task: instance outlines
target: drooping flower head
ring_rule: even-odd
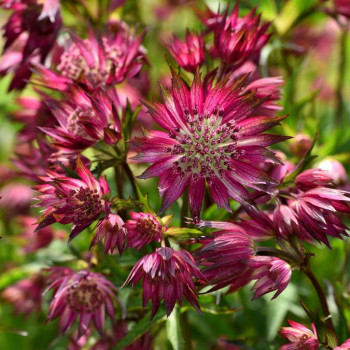
[[[299,350],[303,349],[308,350],[316,350],[319,348],[317,336],[317,332],[313,323],[312,326],[312,331],[303,325],[293,321],[287,320],[291,327],[283,327],[281,331],[279,332],[281,336],[290,341],[290,344],[283,345],[279,350]]]
[[[128,247],[134,247],[138,249],[142,248],[143,246],[152,242],[160,242],[162,238],[162,228],[161,224],[153,214],[147,213],[142,213],[130,212],[129,214],[132,220],[128,220],[124,226],[127,230],[128,242]]]
[[[252,91],[243,93],[246,76],[234,82],[221,81],[215,86],[202,84],[199,73],[196,74],[190,90],[177,74],[173,73],[172,88],[170,92],[162,88],[163,103],[155,102],[147,107],[154,120],[168,132],[150,131],[143,137],[131,140],[140,152],[133,159],[139,162],[154,163],[139,177],[144,179],[159,176],[159,190],[163,200],[161,211],[166,210],[185,190],[189,185],[189,198],[191,213],[195,220],[199,219],[205,188],[207,182],[213,199],[218,205],[230,211],[229,201],[230,197],[241,203],[248,205],[249,194],[244,186],[265,191],[275,182],[256,165],[265,162],[279,163],[273,153],[265,147],[287,138],[282,136],[261,133],[279,123],[285,116],[278,117],[252,116],[253,111],[263,102]]]
[[[42,294],[44,286],[44,277],[40,274],[34,274],[29,278],[23,279],[8,287],[1,293],[1,297],[6,301],[13,304],[16,313],[26,315],[37,312],[41,309],[42,301]]]
[[[102,35],[96,35],[90,30],[88,39],[84,39],[72,34],[72,39],[65,49],[57,66],[58,74],[43,67],[38,67],[38,72],[42,74],[39,79],[46,85],[54,89],[65,90],[69,85],[76,84],[81,84],[88,90],[92,90],[110,85],[114,85],[134,76],[138,73],[146,61],[145,56],[145,51],[141,44],[143,39],[144,34],[136,36],[125,24],[121,23],[116,30],[110,29]]]
[[[190,72],[195,73],[197,68],[197,67],[201,67],[204,61],[205,57],[204,42],[202,34],[191,33],[187,29],[186,34],[185,42],[181,42],[175,35],[167,42],[165,43],[170,53],[179,66]]]
[[[231,67],[237,67],[241,65],[249,59],[258,58],[261,50],[267,42],[271,35],[266,33],[270,23],[261,24],[261,15],[256,15],[256,11],[254,8],[247,16],[240,18],[238,1],[233,11],[229,15],[227,7],[223,15],[217,15],[209,21],[210,25],[210,29],[214,31],[214,46],[212,52],[215,56],[219,56],[224,64]]]
[[[79,317],[78,333],[80,338],[86,332],[91,322],[91,320],[99,333],[104,334],[105,316],[105,312],[114,322],[114,306],[113,302],[117,299],[115,294],[117,290],[115,286],[102,275],[98,273],[93,273],[87,270],[83,270],[76,272],[67,268],[52,268],[49,278],[51,283],[47,290],[53,290],[53,294],[48,313],[47,321],[49,322],[58,317],[60,317],[58,328],[61,333],[67,332],[72,326],[75,320]]]
[[[119,104],[119,100],[114,88],[110,88],[106,90],[95,90],[94,92],[88,93],[77,87],[72,88],[65,95],[65,100],[48,100],[47,103],[51,112],[57,120],[59,125],[56,127],[40,127],[39,129],[53,138],[53,145],[64,154],[77,154],[81,152],[99,141],[103,140],[108,144],[115,144],[120,138],[120,122],[118,114]]]
[[[59,222],[64,224],[73,223],[73,225],[69,240],[70,241],[98,218],[101,213],[107,211],[108,204],[103,197],[109,193],[109,187],[105,178],[95,179],[92,174],[79,157],[77,161],[76,171],[80,179],[68,177],[51,171],[47,171],[47,176],[41,178],[44,184],[34,187],[40,194],[37,199],[41,201],[37,205],[45,208],[45,212],[39,220],[36,231],[55,222]]]
[[[111,212],[108,216],[100,220],[96,228],[96,234],[93,239],[91,243],[90,248],[103,240],[104,240],[104,246],[106,254],[113,254],[116,247],[121,255],[125,247],[126,239],[126,229],[122,226],[124,226],[124,222],[122,218],[117,214],[111,214]]]
[[[23,1],[2,1],[0,4],[1,8],[14,10],[8,21],[4,27],[4,35],[6,39],[3,56],[0,62],[0,74],[3,75],[9,72],[16,72],[8,89],[22,89],[26,84],[31,74],[30,63],[44,63],[46,58],[53,47],[62,22],[59,7],[58,1],[52,0],[47,0],[43,5],[42,1]],[[46,10],[50,1],[51,11]]]
[[[132,269],[124,285],[131,283],[133,287],[140,279],[143,279],[143,304],[145,308],[150,299],[152,302],[152,318],[160,306],[161,301],[163,298],[168,317],[175,306],[177,300],[181,306],[183,295],[193,307],[199,311],[200,307],[197,300],[197,293],[193,278],[203,281],[205,278],[198,269],[190,253],[184,250],[176,251],[171,248],[165,247],[155,249],[156,251],[141,258]]]
[[[257,280],[253,287],[254,293],[253,299],[258,298],[267,293],[274,291],[276,291],[272,299],[276,298],[288,285],[290,281],[291,275],[291,266],[287,263],[281,259],[275,257],[265,256],[254,256],[249,259],[248,264],[253,270],[251,277],[252,280]]]
[[[339,238],[343,235],[347,235],[346,231],[347,227],[336,214],[337,212],[344,213],[349,213],[350,209],[347,203],[350,201],[350,193],[332,188],[333,181],[331,176],[325,171],[318,169],[310,169],[299,174],[296,178],[294,187],[289,187],[285,199],[282,192],[282,203],[276,209],[274,213],[274,220],[277,232],[282,236],[288,237],[290,234],[294,234],[303,240],[309,241],[316,240],[329,246],[327,236],[331,236]]]

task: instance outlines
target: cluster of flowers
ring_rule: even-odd
[[[62,24],[59,1],[5,0],[0,3],[2,7],[13,11],[5,28],[5,49],[0,64],[1,75],[14,72],[10,89],[23,89],[33,73],[38,98],[19,98],[22,108],[14,117],[26,124],[20,132],[17,156],[14,162],[22,176],[34,181],[39,207],[45,208],[35,230],[41,232],[54,223],[72,224],[69,242],[97,221],[90,247],[103,243],[105,254],[123,253],[128,248],[142,249],[147,244],[153,251],[136,262],[125,282],[134,286],[142,279],[144,307],[152,300],[151,318],[156,314],[163,299],[167,316],[184,297],[198,311],[198,289],[209,285],[208,292],[226,287],[233,292],[253,281],[254,299],[274,291],[274,299],[287,287],[293,270],[307,269],[307,257],[301,242],[320,242],[330,247],[329,237],[341,238],[346,235],[346,227],[339,214],[349,213],[350,193],[335,187],[337,180],[329,170],[311,169],[304,171],[285,160],[285,156],[272,151],[269,147],[290,137],[264,133],[285,119],[278,105],[282,81],[280,77],[261,78],[258,68],[260,54],[270,37],[268,23],[263,23],[254,10],[240,18],[238,3],[231,12],[227,9],[221,14],[208,11],[200,14],[205,30],[201,33],[187,32],[184,43],[174,36],[164,43],[180,69],[173,68],[170,88],[161,87],[161,101],[144,102],[146,109],[163,131],[151,130],[129,140],[125,138],[126,113],[130,103],[125,100],[125,85],[141,98],[142,66],[147,64],[146,51],[142,44],[144,33],[138,35],[124,22],[110,22],[103,33],[98,34],[90,27],[88,38],[81,38],[71,32],[63,44],[56,40]],[[19,312],[33,312],[40,308],[41,294],[45,283],[53,293],[47,318],[48,322],[60,316],[59,329],[63,334],[79,319],[75,342],[89,335],[91,321],[102,337],[99,349],[113,347],[126,332],[126,324],[115,323],[115,307],[117,288],[103,275],[87,269],[76,272],[69,268],[51,267],[44,273],[18,283],[5,290],[2,296],[15,304]],[[101,149],[119,159],[113,166],[129,168],[128,162],[152,164],[138,178],[143,179],[157,177],[162,204],[158,214],[150,210],[128,213],[130,219],[116,210],[109,185],[105,177],[95,178],[90,169],[90,160],[81,154],[88,148]],[[193,224],[204,229],[203,237],[194,241],[201,246],[193,252],[190,245],[177,250],[169,245],[168,238],[171,233],[169,216],[160,217],[186,190]],[[291,328],[285,328],[280,334],[298,346],[286,345],[281,349],[316,349],[318,344],[317,334],[292,321]],[[227,222],[201,220],[202,205],[207,187],[213,202],[231,214],[232,220]],[[119,332],[105,333],[105,313]],[[340,14],[347,16],[347,2],[335,1]],[[216,64],[216,68],[203,74],[207,57]],[[278,249],[262,246],[261,242],[273,240]],[[232,213],[230,199],[239,203],[240,209]],[[128,159],[129,144],[135,155]],[[150,339],[143,339],[145,348],[149,347]],[[336,349],[345,349],[347,345],[343,344]],[[24,294],[29,296],[22,305]],[[130,108],[137,108],[137,101]]]

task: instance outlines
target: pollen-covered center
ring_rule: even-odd
[[[309,346],[306,344],[305,344],[308,340],[310,338],[307,334],[303,334],[299,339],[297,346],[298,346],[298,349],[305,350],[309,349]]]
[[[143,236],[148,236],[157,239],[158,237],[161,233],[161,228],[158,222],[151,218],[140,218],[137,223],[137,229],[139,233]]]
[[[93,313],[97,311],[103,302],[103,296],[96,283],[93,281],[82,280],[77,284],[75,284],[69,287],[67,293],[67,302],[71,309],[77,312]]]
[[[99,214],[102,210],[102,201],[101,197],[96,189],[92,190],[88,188],[80,187],[79,191],[70,190],[70,196],[74,201],[74,205],[72,210],[74,211],[74,218],[73,222],[76,223],[84,221],[92,218]]]
[[[78,105],[72,113],[71,113],[67,119],[67,123],[66,127],[67,131],[71,132],[72,134],[86,138],[89,138],[89,136],[84,128],[81,123],[81,120],[94,114],[92,108],[83,109],[79,106]]]
[[[215,109],[212,114],[205,112],[199,115],[195,107],[192,116],[187,109],[184,111],[188,131],[184,128],[175,130],[169,135],[180,143],[172,147],[168,147],[164,150],[172,155],[183,155],[174,165],[174,169],[180,176],[184,176],[186,172],[192,172],[195,176],[200,176],[204,177],[209,181],[212,176],[220,176],[224,170],[230,170],[230,159],[240,157],[244,152],[236,149],[239,129],[232,120],[222,125],[223,110]]]

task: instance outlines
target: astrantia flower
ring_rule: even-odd
[[[115,32],[111,29],[102,35],[97,37],[90,29],[88,39],[82,39],[77,36],[72,34],[72,39],[62,55],[57,68],[58,74],[43,67],[38,67],[38,72],[42,74],[39,79],[46,85],[54,89],[66,89],[69,85],[78,83],[83,85],[87,90],[94,90],[98,87],[103,87],[120,83],[126,79],[135,76],[140,70],[146,61],[145,56],[145,51],[141,44],[144,35],[136,36],[126,25],[120,24]]]
[[[53,291],[53,297],[49,308],[47,320],[49,322],[58,317],[60,317],[58,328],[61,333],[67,332],[72,326],[75,320],[79,318],[78,333],[80,337],[87,331],[91,321],[92,321],[99,332],[103,335],[105,322],[105,312],[114,322],[114,308],[113,301],[116,300],[116,289],[114,285],[106,279],[103,275],[84,270],[77,272],[68,269],[60,270],[52,269],[52,273],[49,278],[52,282],[48,289]]]
[[[9,89],[21,89],[27,84],[26,80],[30,78],[31,73],[30,68],[30,63],[44,63],[55,42],[59,30],[61,26],[61,16],[58,10],[59,6],[56,6],[56,10],[49,14],[47,10],[47,5],[40,1],[4,1],[0,3],[2,8],[15,10],[4,27],[6,41],[4,47],[4,54],[0,64],[0,74],[5,74],[14,71],[15,73]],[[54,9],[53,0],[50,0],[51,3],[50,7]]]
[[[334,0],[334,4],[335,10],[337,13],[338,14],[346,17],[350,19],[350,4],[348,0]]]
[[[129,214],[132,220],[128,220],[124,226],[127,230],[128,242],[128,247],[134,247],[138,249],[142,248],[143,246],[152,242],[160,242],[162,238],[162,227],[156,217],[149,213],[142,213],[130,212]]]
[[[73,87],[65,96],[65,100],[51,100],[47,102],[51,112],[57,120],[60,126],[55,127],[40,127],[39,129],[53,138],[53,145],[57,148],[64,154],[79,153],[102,139],[108,144],[115,144],[120,138],[120,123],[118,114],[119,102],[118,97],[114,88],[110,88],[106,90],[97,90],[92,93],[87,93],[77,87]]]
[[[155,163],[139,177],[144,179],[159,176],[159,190],[163,200],[161,211],[166,210],[185,190],[188,185],[191,214],[196,221],[199,217],[206,184],[208,183],[213,200],[220,206],[230,211],[229,201],[230,197],[241,203],[248,205],[249,194],[243,186],[264,190],[276,182],[256,166],[267,161],[279,163],[272,152],[268,150],[267,146],[286,139],[287,137],[260,133],[279,123],[285,116],[278,117],[252,116],[253,111],[263,101],[256,97],[254,92],[242,93],[245,78],[229,83],[221,81],[215,87],[203,85],[197,73],[189,90],[178,75],[174,74],[171,92],[162,89],[163,103],[156,102],[147,106],[155,121],[167,131],[150,131],[144,137],[132,139],[139,152],[133,159],[137,161]]]
[[[150,299],[152,302],[152,318],[160,306],[161,301],[163,298],[168,317],[175,306],[176,300],[182,305],[182,297],[184,296],[193,307],[199,311],[200,307],[197,300],[197,293],[193,279],[204,280],[202,273],[198,269],[191,255],[186,250],[176,251],[169,247],[156,248],[156,251],[141,258],[132,269],[124,285],[131,283],[133,287],[140,279],[143,279],[143,304],[145,308]]]
[[[36,230],[40,229],[55,222],[59,222],[64,224],[73,223],[73,225],[69,240],[70,241],[78,235],[82,231],[96,220],[102,212],[106,211],[108,205],[103,197],[110,192],[108,184],[104,178],[100,178],[99,181],[95,179],[89,170],[78,157],[76,171],[81,179],[67,177],[49,170],[47,176],[41,178],[44,184],[36,186],[36,190],[41,194],[37,197],[40,202],[37,206],[41,206],[45,208],[45,212],[39,220],[39,224]]]
[[[100,220],[97,226],[96,230],[96,234],[93,239],[91,243],[90,248],[103,240],[104,240],[104,246],[106,254],[112,254],[117,246],[120,255],[122,253],[125,247],[126,237],[126,231],[124,227],[123,229],[124,222],[120,216],[116,214],[109,214],[108,216]]]
[[[37,312],[41,309],[42,299],[42,295],[44,284],[44,277],[40,274],[35,274],[29,278],[21,280],[12,285],[8,287],[2,292],[1,297],[6,301],[13,304],[16,313],[26,315]]]
[[[225,229],[213,233],[214,238],[207,238],[200,241],[204,245],[200,250],[196,252],[196,260],[202,271],[204,276],[212,286],[211,290],[217,290],[230,285],[229,292],[232,292],[244,286],[251,281],[251,270],[247,264],[249,260],[255,253],[254,243],[243,228],[231,223],[223,226],[221,223],[209,222],[204,226],[223,228]]]
[[[259,55],[261,50],[270,38],[270,34],[266,33],[270,23],[260,24],[261,16],[256,14],[254,8],[247,16],[240,18],[239,15],[238,1],[235,7],[231,14],[228,14],[228,7],[223,16],[217,16],[211,27],[214,32],[214,44],[213,53],[221,58],[225,65],[233,67],[237,67],[241,65],[246,61]]]
[[[349,350],[350,348],[350,339],[347,340],[342,344],[341,345],[336,347],[336,348],[333,349],[336,350]]]
[[[301,239],[306,240],[314,239],[324,243],[329,246],[327,235],[339,238],[343,235],[347,235],[346,231],[347,227],[336,214],[337,212],[344,213],[350,213],[350,208],[346,202],[350,201],[350,193],[332,188],[332,179],[327,172],[319,169],[309,169],[298,175],[295,181],[295,187],[289,187],[287,194],[281,193],[282,200],[286,203],[281,205],[275,210],[274,217],[278,230],[283,237],[293,233]]]
[[[248,264],[253,270],[251,277],[252,280],[257,280],[253,287],[254,293],[253,299],[258,298],[267,293],[274,291],[276,291],[272,299],[276,298],[288,285],[290,281],[291,275],[291,266],[287,263],[281,259],[273,257],[267,256],[254,256],[249,259]]]
[[[292,343],[284,345],[279,350],[298,350],[302,349],[309,350],[315,350],[319,349],[317,337],[317,332],[313,323],[312,326],[313,331],[309,330],[308,328],[303,325],[293,321],[287,320],[291,327],[283,327],[279,333],[283,337]]]
[[[186,34],[185,43],[181,42],[175,35],[169,41],[165,43],[170,53],[179,66],[190,72],[195,73],[197,68],[197,67],[201,67],[204,61],[205,57],[204,42],[202,34],[190,33],[187,29]]]

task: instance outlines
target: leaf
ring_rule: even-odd
[[[204,233],[199,230],[191,228],[173,227],[171,227],[164,232],[165,236],[174,236],[177,238],[190,238],[194,236],[202,236],[203,234]]]
[[[138,201],[142,204],[144,213],[145,212],[148,212],[155,216],[157,216],[156,212],[153,210],[149,203],[148,196],[148,194],[143,195],[137,183],[135,181],[136,192],[137,190]]]
[[[116,347],[115,350],[121,350],[131,344],[146,333],[153,326],[157,323],[162,321],[165,320],[166,315],[165,310],[159,310],[156,314],[152,320],[150,320],[151,316],[151,312],[148,312],[141,320],[137,322],[134,326],[121,340]]]
[[[129,100],[127,100],[126,112],[124,120],[122,126],[122,132],[124,140],[127,141],[130,139],[134,123],[141,108],[141,105],[136,108],[135,111],[132,111],[131,106],[129,102]],[[126,147],[125,153],[127,153],[129,143],[125,142],[125,149]]]
[[[162,217],[160,221],[161,221],[162,226],[168,226],[173,219],[174,215],[172,214],[173,215],[169,215]]]
[[[172,346],[174,350],[183,350],[184,348],[184,339],[183,339],[181,331],[180,314],[178,305],[176,305],[171,314],[168,318],[166,322],[166,328],[168,339]]]
[[[135,200],[129,197],[128,199],[124,199],[117,197],[113,197],[113,198],[111,201],[111,207],[117,211],[126,210],[142,207],[144,205],[139,201]]]

